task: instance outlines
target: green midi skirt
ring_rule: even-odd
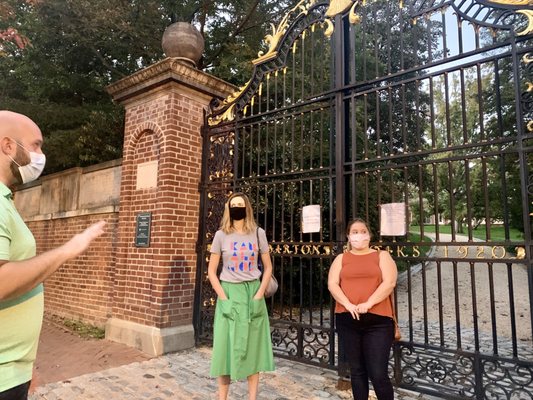
[[[256,300],[252,299],[260,286],[260,280],[238,283],[220,282],[228,299],[224,300],[218,299],[216,305],[214,322],[213,353],[210,373],[212,377],[227,375],[233,380],[241,379],[259,372],[274,371],[274,365],[268,314],[265,299]]]

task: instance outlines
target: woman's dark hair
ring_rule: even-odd
[[[348,236],[352,225],[355,223],[361,223],[365,225],[371,237],[372,237],[372,233],[370,228],[368,222],[361,218],[355,218],[351,220],[350,220],[348,224],[347,225],[346,230],[345,232]]]

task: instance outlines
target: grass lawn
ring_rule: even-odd
[[[424,255],[428,253],[431,248],[432,240],[432,239],[426,236],[422,239],[419,233],[410,232],[409,239],[410,242],[428,242],[428,245],[419,246],[419,248],[421,255]]]
[[[432,243],[432,239],[426,236],[422,240],[420,234],[411,232],[409,236],[409,241],[412,242],[421,243],[419,242],[427,243],[427,245],[422,245],[418,246],[419,251],[421,256],[424,257],[428,254],[431,248]],[[395,258],[395,259],[399,273],[408,269],[409,265],[413,265],[418,263],[418,261],[408,260],[404,260],[400,258]]]
[[[491,226],[490,233],[490,237],[492,241],[505,241],[505,231],[504,227],[500,225]],[[486,240],[486,229],[485,225],[480,225],[476,228],[472,232],[473,237],[482,240]],[[523,234],[514,228],[510,228],[509,231],[510,240],[523,240]],[[451,225],[439,225],[439,233],[447,234],[451,234]],[[424,225],[424,233],[435,233],[435,225]],[[410,232],[414,235],[415,233],[419,234],[420,230],[420,226],[410,226]],[[456,234],[467,236],[466,232],[469,227],[465,226],[465,233],[458,233]]]

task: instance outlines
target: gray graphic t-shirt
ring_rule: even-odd
[[[265,231],[259,227],[258,235],[259,239],[260,253],[258,247],[256,231],[246,234],[233,233],[227,234],[221,230],[217,231],[213,240],[211,248],[211,253],[221,254],[223,264],[220,276],[221,281],[231,282],[235,283],[254,280],[260,278],[261,272],[258,267],[258,259],[261,253],[268,253],[269,249]]]

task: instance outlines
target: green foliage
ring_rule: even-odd
[[[45,136],[44,150],[48,159],[45,174],[76,166],[85,166],[121,157],[124,125],[122,107],[113,104],[105,90],[106,86],[164,58],[161,41],[164,30],[173,21],[190,21],[203,33],[206,40],[206,49],[199,67],[221,78],[240,85],[251,77],[252,59],[256,58],[271,22],[276,22],[296,0],[224,1],[190,0],[181,2],[168,0],[90,0],[50,0],[34,1],[4,0],[0,8],[0,33],[16,24],[17,32],[30,45],[20,46],[14,41],[0,40],[0,108],[24,113],[36,121]]]
[[[77,335],[85,339],[103,339],[105,336],[105,329],[80,321],[51,314],[46,314],[45,319],[50,322],[59,326],[63,327],[72,333]]]
[[[501,225],[491,225],[490,230],[490,237],[492,241],[502,241],[506,240],[517,241],[523,240],[524,234],[519,230],[515,228],[507,228]],[[487,228],[485,224],[481,224],[472,230],[472,236],[477,239],[486,240],[487,236]],[[451,234],[451,225],[439,225],[439,233],[446,234]],[[424,233],[435,233],[436,229],[434,225],[424,225]],[[421,227],[416,225],[410,225],[410,232],[419,232]]]
[[[517,130],[513,71],[510,58],[505,58],[493,63],[486,63],[476,67],[465,68],[432,79],[434,98],[434,148],[443,149],[430,157],[435,163],[425,168],[426,177],[430,177],[429,184],[423,191],[423,211],[417,201],[411,202],[411,211],[414,215],[413,222],[419,223],[424,221],[422,214],[442,217],[455,222],[458,234],[467,234],[466,227],[475,228],[486,221],[492,224],[504,223],[523,232],[520,178],[520,166],[514,140]],[[501,140],[504,144],[482,145],[469,148],[463,145]],[[483,155],[498,152],[503,154]]]
[[[103,339],[105,336],[105,330],[82,322],[82,321],[73,320],[65,319],[63,322],[64,326],[68,328],[69,330],[83,338],[99,339]]]

